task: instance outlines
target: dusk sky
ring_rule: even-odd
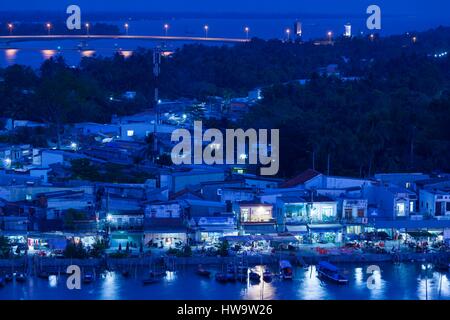
[[[282,13],[296,12],[331,14],[358,14],[371,4],[377,4],[382,7],[385,14],[393,14],[420,15],[424,18],[445,18],[449,20],[450,2],[445,0],[340,0],[318,0],[314,1],[308,0],[230,0],[223,1],[215,0],[170,0],[166,1],[144,0],[115,1],[105,0],[27,0],[7,1],[1,0],[0,10],[62,10],[71,4],[79,4],[84,10],[107,11],[126,11],[130,10],[169,11],[219,12],[223,11],[232,12],[244,12],[267,13],[273,12]]]

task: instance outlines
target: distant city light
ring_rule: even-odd
[[[248,40],[249,36],[249,31],[250,31],[249,27],[245,27],[244,30],[246,34],[246,37]]]
[[[207,25],[204,26],[205,34],[205,38],[209,37],[208,36],[209,26]]]
[[[113,219],[112,215],[110,214],[108,214],[106,218],[108,222],[111,222]]]
[[[345,37],[350,38],[352,37],[352,28],[351,24],[347,23],[349,24],[347,24],[343,27],[345,28],[344,35]]]
[[[89,35],[90,25],[91,24],[87,23],[85,24],[87,35]]]
[[[130,24],[126,23],[125,22],[124,27],[126,31],[126,35],[130,34],[129,33],[129,25]]]
[[[9,167],[11,165],[12,161],[10,158],[5,158],[3,161],[5,167]]]
[[[12,23],[8,23],[7,27],[8,25],[9,34],[12,35],[12,32],[14,27]]]
[[[73,142],[70,144],[71,149],[76,150],[78,147],[77,143]]]
[[[185,114],[183,114],[182,117],[184,120],[187,119],[187,115]]]

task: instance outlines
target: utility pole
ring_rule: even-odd
[[[158,152],[157,139],[157,127],[159,124],[159,79],[160,71],[161,57],[161,53],[159,47],[155,47],[153,51],[153,73],[155,81],[154,101],[155,105],[155,117],[154,134],[153,141],[155,156],[155,158]]]

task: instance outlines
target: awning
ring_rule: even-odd
[[[276,232],[275,227],[275,225],[271,224],[267,225],[244,225],[243,228],[244,229],[246,233],[255,234],[263,234],[272,233]]]
[[[308,224],[308,229],[312,232],[335,232],[343,229],[343,226],[340,224]]]
[[[302,234],[307,233],[307,226],[305,225],[286,225],[286,228],[288,232],[295,234]]]

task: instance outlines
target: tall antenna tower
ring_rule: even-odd
[[[153,73],[155,81],[154,97],[155,109],[154,107],[155,112],[154,135],[153,140],[154,138],[154,142],[153,143],[154,145],[155,157],[158,151],[157,140],[157,127],[159,124],[160,120],[159,113],[160,113],[159,108],[159,78],[160,72],[161,56],[161,52],[159,47],[155,47],[153,51]]]

